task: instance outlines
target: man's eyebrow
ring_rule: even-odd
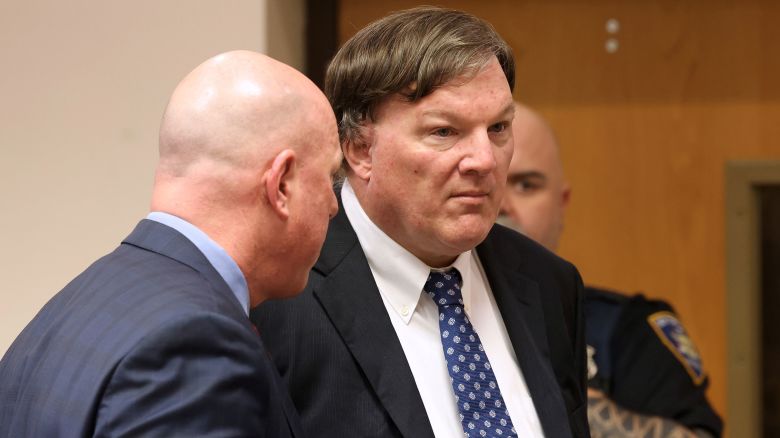
[[[446,109],[443,110],[439,109],[432,109],[423,111],[420,115],[422,117],[431,117],[454,118],[456,119],[461,117],[459,111],[453,111]],[[497,118],[504,118],[513,119],[515,110],[515,105],[513,101],[502,110],[498,114]]]
[[[524,171],[522,172],[512,173],[507,176],[507,181],[514,182],[530,178],[537,178],[542,180],[546,180],[546,175],[541,172],[537,171]]]
[[[445,118],[456,117],[458,116],[457,112],[453,112],[445,110],[426,110],[421,113],[421,117],[440,117]]]
[[[511,103],[507,105],[503,111],[500,114],[511,119],[515,118],[514,117],[516,106],[514,102],[511,102]]]

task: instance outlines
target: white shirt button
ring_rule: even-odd
[[[401,309],[401,313],[403,316],[407,316],[409,313],[409,308],[407,305],[403,305]]]

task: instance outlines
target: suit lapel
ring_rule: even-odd
[[[367,261],[342,207],[339,213],[333,220],[322,252],[323,256],[315,267],[327,277],[313,292],[328,315],[370,383],[376,395],[404,437],[433,437],[433,433],[423,404],[406,358],[381,298]]]
[[[494,242],[489,236],[477,249],[478,254],[508,333],[512,345],[545,434],[550,437],[571,437],[568,419],[568,413],[551,364],[543,308],[537,283],[521,274],[518,268],[521,262],[519,254],[514,257],[499,257]]]

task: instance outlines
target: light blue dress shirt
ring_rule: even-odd
[[[248,287],[245,277],[236,263],[221,246],[220,246],[205,233],[194,225],[183,219],[167,213],[154,211],[150,213],[146,218],[173,228],[182,234],[194,244],[204,255],[210,263],[221,276],[234,294],[246,314],[249,315],[249,294]]]

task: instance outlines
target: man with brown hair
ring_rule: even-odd
[[[325,88],[339,124],[346,179],[340,192],[341,212],[331,222],[323,250],[302,296],[261,306],[252,316],[289,388],[308,434],[320,437],[507,437],[518,436],[579,437],[588,435],[585,392],[585,350],[581,298],[582,284],[576,269],[529,239],[494,224],[500,206],[512,150],[514,62],[511,50],[488,23],[460,11],[426,7],[397,12],[362,29],[341,48],[328,68]]]

